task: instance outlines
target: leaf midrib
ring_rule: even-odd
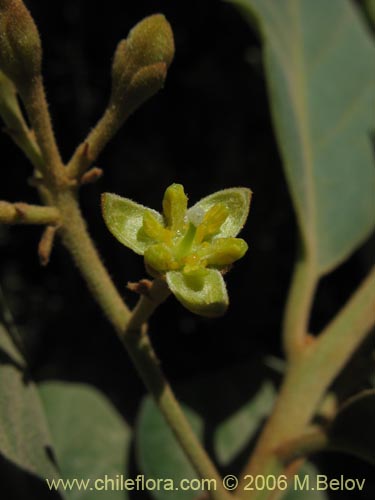
[[[303,228],[306,226],[301,220],[300,225],[301,231],[306,242],[307,257],[309,258],[311,265],[315,265],[317,259],[316,218],[315,193],[313,179],[313,149],[310,140],[311,136],[308,123],[309,110],[306,106],[307,102],[304,57],[302,42],[303,38],[301,33],[300,10],[297,4],[300,0],[293,0],[293,4],[289,1],[290,11],[291,26],[288,31],[282,32],[278,29],[270,34],[270,40],[273,39],[272,48],[283,62],[283,69],[289,91],[290,99],[294,111],[296,123],[296,129],[300,139],[300,148],[307,180],[305,192],[306,194],[306,206],[308,222],[310,229],[309,234],[304,234]],[[283,44],[276,41],[278,37],[285,42],[291,48],[290,52],[294,55],[292,59],[288,59],[283,52],[282,48]],[[273,12],[267,1],[263,6],[268,12],[269,18],[273,19]],[[300,213],[305,211],[297,210],[297,217],[300,218]],[[294,191],[293,184],[290,188]],[[296,198],[299,198],[298,193]]]
[[[294,85],[295,93],[291,94],[297,117],[299,117],[299,125],[297,128],[301,142],[301,151],[304,162],[307,182],[305,191],[306,193],[307,215],[310,228],[310,234],[305,234],[308,254],[311,264],[316,261],[317,246],[316,235],[316,216],[315,193],[313,177],[313,165],[314,159],[309,122],[309,118],[310,112],[308,106],[308,100],[306,92],[306,86],[304,56],[303,37],[301,31],[301,14],[299,0],[293,0],[293,3],[288,3],[291,7],[291,15],[294,38],[298,42],[291,45],[293,48],[293,56],[292,63],[295,69],[292,73],[292,78],[287,79]]]

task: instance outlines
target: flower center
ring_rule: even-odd
[[[186,274],[193,274],[204,270],[207,266],[211,266],[222,269],[229,265],[246,251],[247,245],[241,240],[234,238],[221,238],[217,236],[230,213],[224,204],[218,203],[206,211],[198,206],[187,211],[187,198],[181,185],[173,184],[166,191],[163,201],[163,214],[165,225],[158,221],[151,212],[145,212],[143,219],[143,231],[153,242],[146,250],[144,255],[146,264],[150,269],[163,274],[169,271],[179,270]]]

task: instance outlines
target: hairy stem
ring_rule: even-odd
[[[24,88],[20,89],[20,93],[23,101],[32,127],[35,134],[36,140],[41,151],[44,161],[39,165],[41,170],[47,181],[55,185],[64,178],[64,168],[56,142],[47,103],[42,77],[38,76],[28,83]]]
[[[67,172],[70,178],[79,178],[98,157],[108,143],[117,132],[122,125],[126,118],[126,116],[120,117],[117,108],[114,104],[110,104],[105,111],[103,115],[88,136],[76,150],[71,159],[67,167]]]
[[[96,249],[91,240],[84,220],[74,193],[70,191],[66,191],[60,193],[57,199],[57,203],[61,211],[62,222],[60,233],[63,243],[72,256],[78,268],[85,280],[90,291],[108,319],[118,332],[124,331],[127,322],[130,316],[130,312],[121,297],[113,283]]]
[[[155,279],[148,295],[142,296],[131,314],[122,300],[103,265],[88,233],[85,223],[81,215],[76,199],[72,193],[68,191],[60,197],[58,204],[63,215],[63,226],[60,232],[64,244],[71,254],[77,266],[87,283],[92,294],[115,329],[133,361],[142,379],[154,398],[161,412],[172,430],[185,453],[200,476],[216,480],[217,490],[210,493],[213,500],[227,500],[231,496],[223,489],[221,479],[219,474],[193,432],[176,399],[170,386],[163,373],[146,331],[145,324],[158,305],[166,299],[169,293],[164,282]]]
[[[216,481],[217,491],[211,491],[211,497],[215,500],[228,500],[231,496],[222,488],[222,481],[218,472],[192,430],[190,425],[181,409],[177,400],[160,367],[159,362],[153,349],[148,336],[145,332],[133,331],[128,331],[123,338],[124,343],[140,375],[146,386],[152,395],[160,410],[183,450],[198,474],[202,478],[213,479]]]
[[[54,207],[29,205],[25,203],[11,203],[0,201],[0,223],[13,225],[18,224],[52,225],[58,225],[60,218],[60,213],[58,209]]]

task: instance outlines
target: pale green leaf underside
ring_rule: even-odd
[[[248,216],[252,193],[250,189],[244,188],[229,188],[214,193],[202,199],[189,209],[188,212],[199,208],[206,212],[216,204],[223,204],[228,210],[229,214],[226,221],[222,225],[220,230],[215,237],[216,238],[235,237],[240,232],[244,225]]]
[[[0,455],[10,462],[31,474],[38,476],[43,481],[47,478],[57,478],[57,472],[48,451],[53,451],[47,423],[35,384],[26,375],[23,370],[23,359],[4,327],[0,323]]]
[[[244,395],[248,393],[248,386],[243,379],[247,377],[254,377],[254,372],[248,368],[235,374],[235,378],[239,377],[232,387],[234,371],[223,371],[207,378],[200,378],[187,384],[183,393],[183,400],[189,401],[189,405],[182,404],[183,411],[199,440],[205,437],[212,443],[214,449],[218,454],[214,456],[223,465],[234,465],[231,461],[237,459],[242,450],[249,446],[250,433],[247,428],[252,429],[252,435],[256,425],[258,430],[262,419],[271,407],[276,394],[276,390],[271,382],[264,380],[260,390],[254,397],[254,401],[249,401],[235,413],[229,413],[229,417],[214,430],[217,424],[217,414],[203,417],[201,413],[204,409],[201,405],[203,401],[212,403],[219,400],[223,390],[227,389],[238,395]],[[137,462],[140,467],[140,471],[148,478],[160,479],[169,478],[173,479],[175,487],[183,479],[191,480],[198,477],[189,461],[183,453],[175,437],[169,428],[153,400],[148,395],[142,405],[136,428],[136,446]],[[153,491],[151,496],[157,500],[196,500],[199,495],[197,491],[184,491],[180,489],[172,491]],[[300,470],[301,483],[307,475],[312,488],[316,487],[317,476],[318,471],[313,464],[306,462]],[[327,500],[325,492],[315,491],[304,491],[304,495],[310,500]],[[287,500],[302,498],[299,490],[299,498],[292,489],[286,495]],[[190,401],[195,401],[193,410]],[[196,406],[200,408],[200,412],[196,412]]]
[[[172,432],[166,423],[159,410],[152,399],[147,397],[142,406],[138,421],[136,435],[136,443],[137,461],[143,474],[148,478],[159,479],[172,478],[177,486],[181,480],[191,480],[197,478],[195,471],[183,452]],[[183,491],[182,489],[169,491],[162,491],[153,490],[152,497],[158,500],[165,500],[170,498],[172,500],[195,500],[198,494],[198,491]],[[204,423],[201,417],[188,407],[182,405],[185,415],[197,436],[203,438]]]
[[[60,471],[60,477],[67,479],[77,478],[94,480],[104,478],[106,474],[110,478],[116,478],[117,474],[127,475],[126,469],[131,437],[131,432],[127,424],[118,413],[111,403],[99,391],[87,385],[61,382],[46,382],[40,385],[40,392],[51,431],[53,439]],[[94,500],[103,498],[103,491],[92,491],[75,488],[71,491],[67,491],[66,495],[69,500]],[[107,490],[104,497],[110,500],[127,500],[127,492]]]
[[[261,31],[264,44],[264,60],[276,133],[304,242],[311,257],[316,260],[318,273],[323,274],[338,265],[369,235],[375,224],[375,173],[370,136],[375,124],[375,72],[374,68],[375,52],[372,40],[353,3],[346,0],[233,0],[252,24],[254,20]]]
[[[227,466],[241,453],[246,447],[260,426],[264,418],[268,416],[274,404],[276,393],[274,386],[270,381],[264,381],[258,392],[246,403],[227,419],[219,424],[215,431],[214,438],[215,452],[220,465]]]
[[[145,250],[153,241],[145,235],[142,229],[143,221],[143,216],[146,211],[150,212],[159,222],[163,224],[163,216],[156,211],[141,205],[126,198],[110,193],[104,193],[102,196],[102,211],[105,222],[110,231],[116,239],[139,255],[143,255]]]
[[[215,317],[223,315],[228,307],[229,301],[225,283],[223,278],[220,272],[214,269],[207,269],[199,280],[196,276],[188,276],[178,271],[171,271],[166,274],[167,283],[171,291],[184,307],[196,314],[208,317]]]

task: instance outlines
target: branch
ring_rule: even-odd
[[[67,173],[70,178],[75,179],[80,179],[87,170],[96,160],[100,154],[122,126],[128,116],[124,115],[120,115],[116,106],[112,104],[108,106],[103,115],[96,125],[82,144],[78,146],[67,166]]]
[[[312,260],[306,256],[297,261],[292,280],[288,297],[283,324],[283,337],[284,351],[288,359],[292,360],[294,357],[298,356],[304,346],[307,339],[308,327],[309,319],[315,291],[317,284],[317,277]]]
[[[43,163],[40,167],[42,173],[46,180],[54,186],[59,183],[64,183],[65,177],[64,168],[54,135],[52,124],[44,89],[42,76],[35,77],[23,87],[19,89],[21,97],[23,101],[39,147],[41,151],[43,159]]]
[[[44,267],[48,265],[52,251],[56,233],[58,228],[57,224],[53,226],[49,225],[45,228],[38,247],[38,252],[40,263]]]
[[[285,466],[300,458],[305,458],[315,453],[329,448],[329,439],[326,433],[321,430],[315,430],[304,434],[284,443],[275,450],[275,453]]]
[[[93,296],[114,328],[127,350],[145,384],[151,393],[165,419],[172,430],[181,447],[201,478],[209,478],[216,479],[217,491],[210,492],[213,500],[227,500],[232,497],[224,490],[220,476],[207,454],[197,439],[180,407],[170,386],[161,369],[160,365],[145,328],[146,322],[159,304],[170,294],[163,281],[155,280],[152,285],[147,295],[142,296],[131,314],[120,296],[101,261],[87,230],[85,223],[81,215],[77,201],[72,194],[67,193],[65,198],[61,199],[62,223],[60,234],[64,244],[73,257]]]
[[[14,204],[2,201],[0,201],[0,224],[8,224],[12,225],[16,224],[57,225],[60,219],[60,213],[58,209],[54,207],[29,205],[29,204],[19,202]]]
[[[245,469],[244,474],[282,474],[284,469],[282,462],[275,454],[274,450],[286,442],[305,432],[307,426],[313,417],[326,391],[335,378],[375,324],[375,267],[361,285],[338,314],[324,330],[314,343],[306,347],[299,357],[290,364],[274,410],[264,429],[258,442],[255,451]],[[263,498],[264,492],[242,492],[243,498],[259,499]]]
[[[68,165],[68,177],[78,180],[94,161],[130,115],[145,102],[163,88],[166,78],[168,69],[173,59],[175,50],[173,33],[170,25],[163,15],[157,14],[145,18],[132,29],[127,39],[120,41],[115,52],[112,65],[112,88],[109,103],[102,117],[86,139],[77,149]]]
[[[202,478],[208,478],[215,479],[219,489],[212,498],[225,500],[231,497],[219,485],[223,484],[221,478],[205,451],[202,447],[180,407],[161,369],[160,364],[153,349],[148,336],[142,328],[155,310],[170,294],[170,292],[164,280],[154,280],[148,293],[141,297],[128,322],[125,331],[120,335],[139,373],[169,425],[190,461]]]

